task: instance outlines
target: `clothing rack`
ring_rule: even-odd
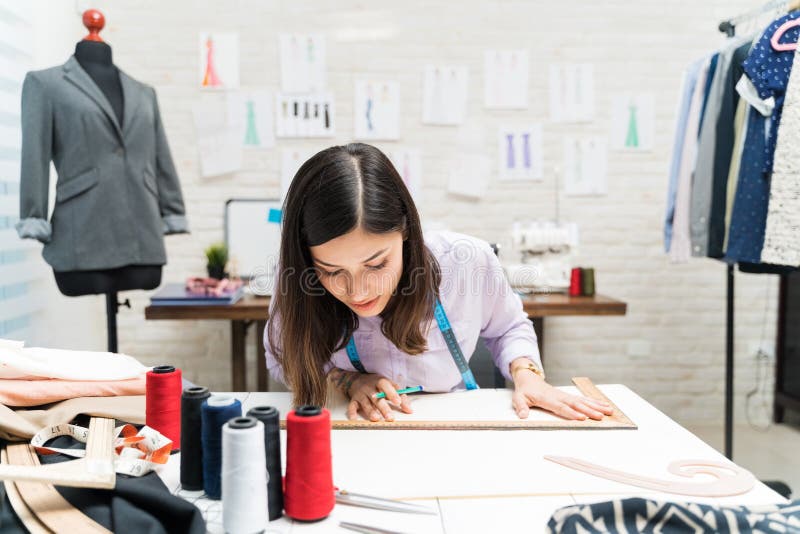
[[[726,347],[725,370],[725,417],[724,440],[724,452],[726,457],[732,460],[733,450],[734,376],[734,304],[735,300],[734,285],[734,276],[735,264],[728,263],[727,268],[726,280],[727,284],[726,307]],[[758,7],[730,19],[720,22],[718,29],[729,37],[736,36],[736,26],[743,22],[755,19],[771,11],[787,11],[800,9],[800,0],[772,0]],[[778,481],[764,481],[765,484],[787,497],[791,490],[785,483]]]
[[[734,37],[736,30],[736,26],[742,23],[759,17],[767,12],[783,9],[788,10],[792,8],[793,4],[799,3],[791,0],[772,0],[758,7],[724,21],[720,22],[718,29],[729,37]]]
[[[725,382],[725,413],[724,446],[725,455],[728,459],[732,459],[733,449],[733,433],[734,349],[734,264],[727,264],[727,271],[726,337]],[[761,6],[719,23],[719,31],[724,33],[729,37],[733,37],[736,32],[736,26],[742,23],[759,17],[769,12],[784,9],[788,10],[800,3],[796,0],[771,0]]]

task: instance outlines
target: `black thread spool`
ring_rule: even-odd
[[[207,387],[195,386],[184,389],[181,399],[181,447],[180,480],[183,490],[196,491],[203,490],[203,465],[201,435],[201,409],[203,402],[211,395]]]
[[[283,503],[283,485],[281,465],[280,422],[279,410],[270,406],[257,406],[247,411],[247,416],[253,417],[261,421],[264,425],[264,435],[266,462],[268,474],[268,501],[269,521],[282,517]]]

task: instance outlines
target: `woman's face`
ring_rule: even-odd
[[[400,231],[383,234],[372,234],[358,228],[350,232],[317,246],[310,247],[310,253],[321,283],[326,290],[360,316],[365,317],[376,316],[384,310],[399,282],[402,272],[403,261],[402,254],[403,237]]]

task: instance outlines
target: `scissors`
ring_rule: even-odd
[[[396,500],[380,498],[357,493],[353,493],[343,490],[336,489],[335,494],[336,502],[341,504],[364,507],[373,509],[412,513],[437,515],[436,511],[428,507]]]
[[[404,533],[397,531],[383,529],[366,525],[347,522],[340,522],[339,525],[342,529],[343,528],[364,534],[404,534]]]

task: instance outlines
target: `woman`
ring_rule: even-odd
[[[569,419],[599,418],[612,413],[609,404],[565,393],[545,383],[534,330],[490,246],[478,239],[445,231],[423,236],[418,213],[409,192],[388,158],[376,148],[363,143],[324,149],[302,165],[291,184],[283,208],[279,279],[276,283],[265,341],[268,368],[274,376],[292,388],[295,404],[324,404],[329,385],[349,396],[348,417],[392,421],[395,409],[411,414],[409,400],[396,389],[421,384],[426,392],[444,392],[477,387],[466,363],[480,337],[484,338],[501,373],[514,382],[513,407],[520,418],[528,417],[529,407],[537,406]],[[382,391],[386,398],[375,398]]]

